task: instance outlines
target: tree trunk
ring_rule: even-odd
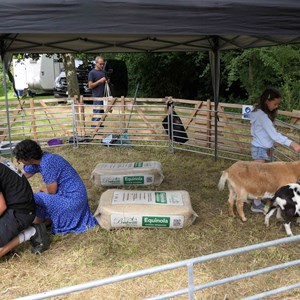
[[[74,95],[75,95],[79,96],[80,94],[79,88],[77,75],[75,65],[75,59],[73,54],[63,54],[63,62],[66,75],[66,78],[68,86],[68,97],[74,97]]]

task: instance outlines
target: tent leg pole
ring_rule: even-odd
[[[214,148],[214,152],[215,162],[218,158],[218,112],[219,96],[220,74],[220,53],[218,47],[218,38],[214,38],[214,46],[212,50],[211,52],[210,50],[210,60],[211,68],[212,80],[214,99],[214,133],[215,137]]]
[[[10,155],[11,159],[13,158],[12,147],[11,129],[10,123],[9,110],[8,97],[7,90],[6,73],[5,56],[6,55],[1,55],[2,60],[3,72],[3,83],[5,98],[6,115],[7,123],[7,127],[9,140],[10,150]]]

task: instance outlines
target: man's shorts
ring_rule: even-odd
[[[255,160],[268,160],[270,159],[268,154],[270,150],[270,149],[263,148],[261,147],[251,146],[251,151],[252,159]]]
[[[5,245],[14,238],[23,230],[29,227],[32,223],[34,219],[35,215],[33,214],[23,214],[15,212],[15,210],[11,209],[7,209],[4,213],[4,214],[0,216],[0,247],[3,247]]]

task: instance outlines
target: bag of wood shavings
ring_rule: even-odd
[[[91,176],[91,180],[95,186],[137,186],[135,185],[144,186],[151,185],[155,186],[159,186],[162,182],[164,177],[163,174],[161,163],[156,161],[147,161],[145,162],[119,163],[102,163],[98,164],[92,172]]]
[[[102,228],[109,230],[114,228],[127,227],[167,228],[177,229],[189,226],[193,223],[198,216],[192,209],[189,193],[183,190],[173,191],[142,191],[132,190],[110,189],[101,194],[98,207],[94,215]]]

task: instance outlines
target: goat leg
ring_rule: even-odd
[[[269,227],[269,220],[270,218],[278,208],[277,208],[273,206],[272,205],[269,209],[269,210],[265,216],[265,220],[264,222],[267,227]]]
[[[244,204],[244,201],[240,200],[237,200],[236,205],[237,207],[237,211],[239,216],[244,223],[245,221],[246,223],[247,219],[245,216],[243,208]]]
[[[291,230],[291,223],[293,216],[294,212],[293,209],[288,209],[290,210],[286,210],[282,211],[284,212],[284,228],[285,226],[286,234],[289,236],[293,236],[293,234]]]
[[[230,188],[229,198],[228,200],[228,204],[229,216],[231,217],[235,217],[234,209],[234,205],[235,199],[234,194]]]

